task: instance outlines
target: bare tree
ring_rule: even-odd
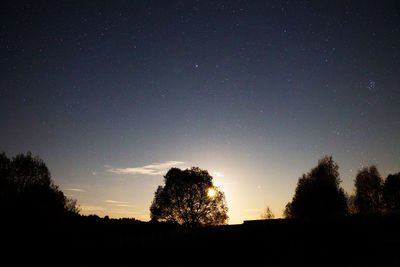
[[[273,213],[269,207],[268,205],[262,214],[261,213],[261,218],[264,219],[268,220],[270,219],[274,219],[275,217],[274,213]]]

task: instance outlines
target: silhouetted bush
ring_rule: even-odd
[[[287,204],[284,213],[285,217],[290,218],[310,218],[343,215],[347,214],[347,207],[346,198],[343,190],[339,185],[341,181],[339,177],[338,166],[331,157],[326,156],[320,160],[319,159],[318,165],[308,173],[299,178],[297,186],[292,201]]]
[[[355,181],[355,188],[356,192],[354,202],[355,200],[355,205],[358,212],[363,214],[370,213],[378,213],[382,211],[382,189],[383,181],[376,167],[374,165],[369,167],[365,167],[358,171]]]
[[[176,223],[187,226],[213,225],[226,224],[228,217],[227,213],[228,209],[226,205],[224,193],[213,186],[212,178],[207,171],[196,167],[189,169],[181,170],[177,168],[171,168],[164,177],[165,179],[165,186],[159,186],[157,190],[152,204],[150,208],[152,221],[164,221],[172,223]]]

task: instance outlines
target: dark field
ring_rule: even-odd
[[[247,221],[241,225],[232,225],[194,229],[190,229],[172,225],[147,223],[127,219],[111,220],[90,216],[71,218],[67,221],[61,222],[30,224],[26,226],[20,223],[6,226],[4,241],[7,245],[3,259],[15,253],[19,256],[13,258],[15,265],[44,266],[113,266],[176,265],[205,265],[238,264],[247,266],[262,265],[284,265],[353,266],[400,266],[400,218],[396,216],[346,217],[347,218],[305,221],[289,220]]]

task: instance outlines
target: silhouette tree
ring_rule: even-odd
[[[374,165],[369,167],[365,167],[358,171],[355,181],[355,191],[356,189],[355,198],[355,205],[358,213],[378,213],[382,211],[382,188],[383,182],[381,177],[376,167]]]
[[[213,186],[212,178],[207,171],[193,166],[191,169],[182,170],[178,168],[171,168],[164,177],[165,185],[158,187],[155,193],[154,199],[150,208],[151,216],[152,221],[161,221],[181,224],[189,227],[209,225],[216,225],[225,224],[228,219],[227,213],[228,209],[226,205],[224,193]]]
[[[273,213],[269,207],[268,205],[265,210],[261,215],[261,218],[264,219],[268,220],[270,219],[274,219],[275,217],[274,213]]]
[[[400,171],[399,173],[392,175],[393,174],[388,175],[388,176],[385,181],[383,187],[383,197],[384,203],[386,208],[390,210],[400,210]]]
[[[38,157],[33,157],[31,153],[17,155],[11,159],[8,159],[4,152],[0,154],[0,182],[1,186],[0,191],[0,204],[4,211],[9,215],[17,215],[35,217],[55,217],[70,212],[77,213],[79,210],[75,201],[66,197],[53,182],[49,170],[43,161]]]
[[[288,218],[308,218],[341,215],[345,215],[347,212],[347,208],[346,197],[342,188],[339,186],[341,181],[339,177],[338,166],[333,160],[331,156],[325,156],[324,158],[320,159],[317,166],[310,170],[310,172],[302,175],[298,182],[292,201],[287,204],[284,211],[284,216]]]

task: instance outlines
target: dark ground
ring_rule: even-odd
[[[291,220],[247,221],[241,225],[234,225],[189,229],[172,225],[147,223],[127,219],[115,220],[107,220],[93,216],[70,218],[61,222],[46,223],[38,222],[5,224],[1,243],[6,244],[6,249],[2,249],[3,261],[9,258],[14,262],[10,266],[133,266],[156,265],[226,265],[234,264],[240,266],[268,265],[275,266],[287,265],[296,266],[400,266],[400,216],[376,216],[362,217],[358,216],[342,218],[309,221]]]

